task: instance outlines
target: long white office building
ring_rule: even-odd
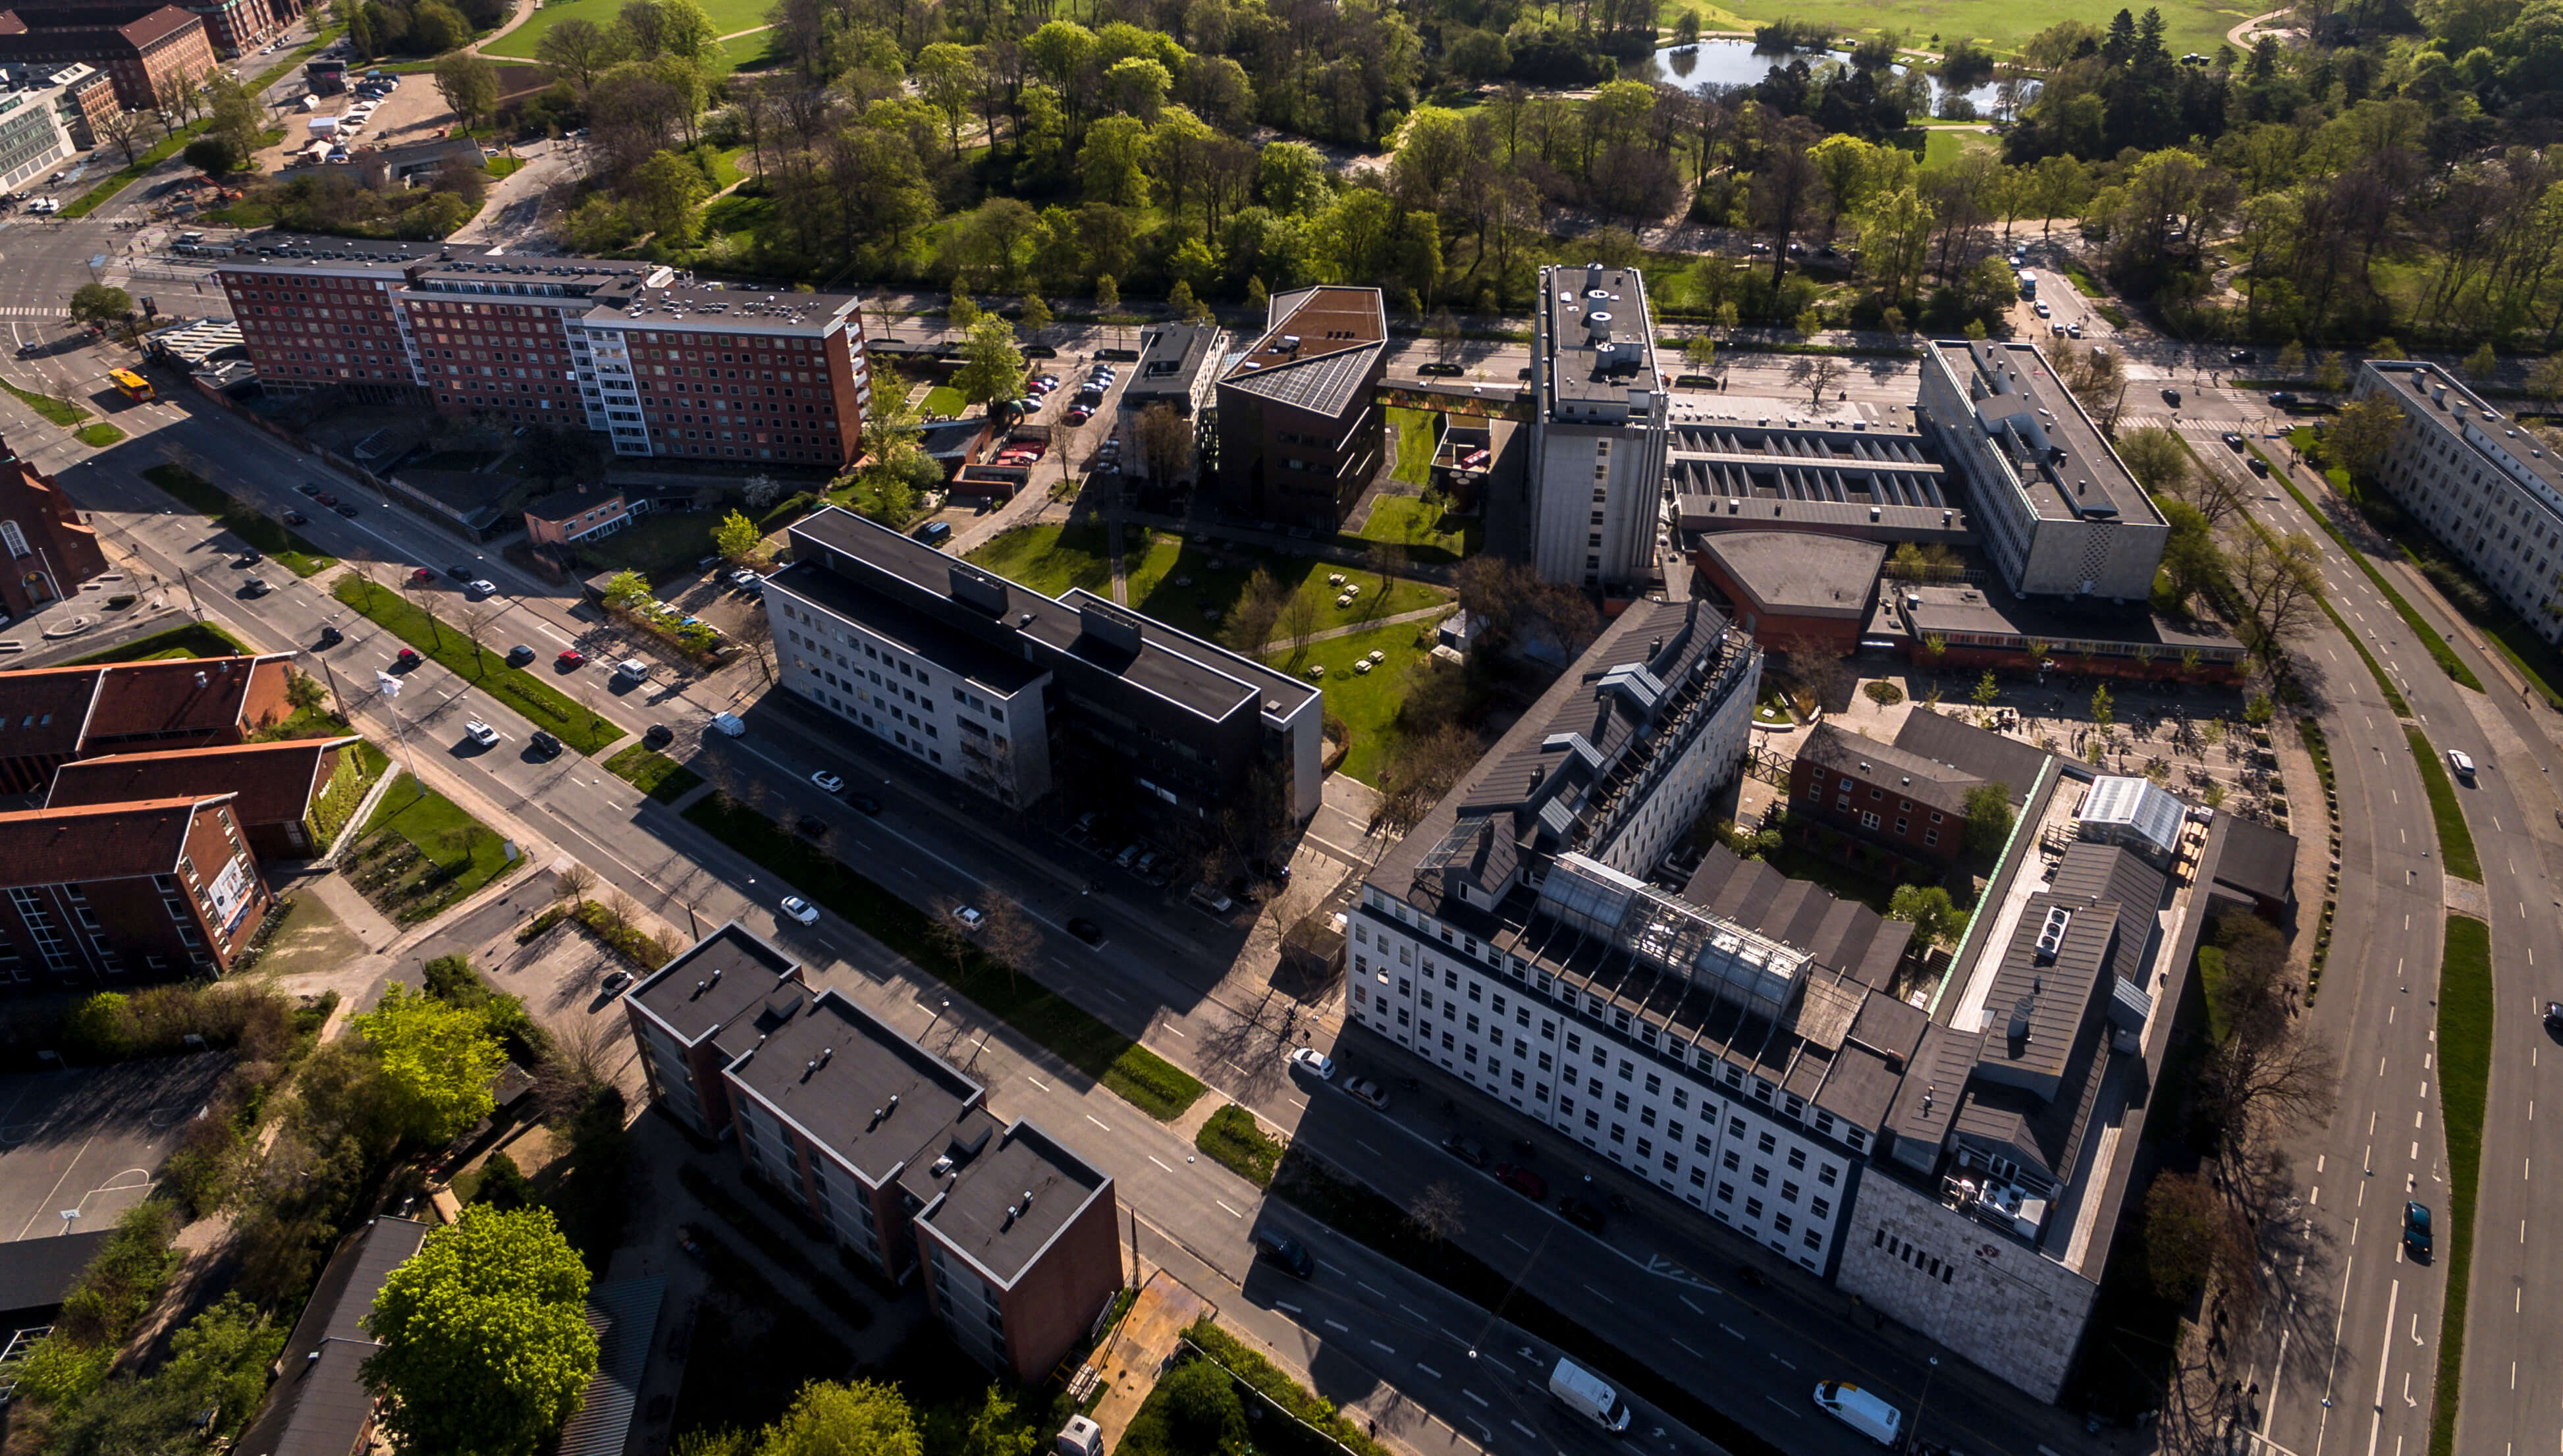
[[[2380,483],[2393,499],[2450,548],[2490,592],[2551,643],[2563,636],[2563,465],[2538,437],[2524,431],[2439,365],[2407,360],[2369,360],[2361,366],[2355,391],[2359,399],[2388,399],[2400,409],[2404,422],[2379,469]]]

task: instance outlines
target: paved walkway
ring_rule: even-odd
[[[1117,1447],[1124,1431],[1154,1386],[1159,1371],[1177,1351],[1182,1334],[1202,1317],[1216,1314],[1217,1306],[1162,1267],[1142,1271],[1140,1291],[1118,1328],[1090,1362],[1097,1370],[1105,1391],[1092,1412],[1107,1451]]]

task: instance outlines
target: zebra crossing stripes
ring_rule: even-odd
[[[0,306],[0,317],[25,318],[43,318],[60,319],[66,316],[63,309],[59,307]]]

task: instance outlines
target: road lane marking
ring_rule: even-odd
[[[1053,1090],[1045,1084],[1041,1083],[1038,1079],[1025,1074],[1025,1080],[1046,1092]]]
[[[1490,1403],[1483,1397],[1473,1390],[1464,1388],[1462,1393],[1482,1407],[1490,1408]]]
[[[1699,1352],[1677,1339],[1670,1339],[1672,1343],[1696,1358],[1705,1358]]]
[[[1349,1327],[1331,1318],[1326,1318],[1322,1321],[1326,1326],[1343,1333],[1349,1333]]]
[[[1228,1205],[1224,1201],[1215,1199],[1215,1203],[1234,1217],[1242,1219],[1244,1215],[1238,1210]]]
[[[1357,1279],[1356,1283],[1358,1287],[1376,1296],[1385,1297],[1383,1292]]]
[[[1098,1127],[1108,1134],[1109,1130],[1108,1126],[1104,1124],[1090,1114],[1086,1114],[1086,1120]]]
[[[1787,1360],[1774,1352],[1768,1352],[1773,1359],[1794,1371],[1798,1367],[1792,1362]]]
[[[1422,1313],[1410,1306],[1400,1303],[1398,1307],[1406,1314],[1420,1321],[1424,1321],[1429,1318]]]
[[[1705,1311],[1700,1307],[1690,1301],[1685,1297],[1677,1295],[1677,1301],[1696,1314],[1705,1316]]]
[[[1301,1313],[1300,1307],[1284,1302],[1277,1302],[1275,1307],[1284,1312],[1295,1315]]]
[[[1373,1347],[1393,1355],[1395,1352],[1393,1348],[1373,1338],[1369,1343]]]
[[[1616,1300],[1588,1283],[1582,1286],[1589,1292],[1600,1298],[1607,1304],[1616,1304]]]
[[[1148,1160],[1157,1165],[1162,1169],[1171,1173],[1177,1170],[1151,1154],[1147,1154]]]
[[[1739,1341],[1744,1341],[1748,1338],[1742,1333],[1720,1323],[1717,1328]]]
[[[1530,1252],[1529,1246],[1525,1245],[1514,1239],[1508,1234],[1501,1235],[1505,1241],[1526,1252]]]
[[[1765,1400],[1780,1408],[1793,1419],[1801,1418],[1801,1413],[1791,1405],[1783,1402],[1777,1398],[1766,1394]]]
[[[1417,1361],[1415,1368],[1430,1377],[1436,1379],[1444,1378],[1442,1373],[1430,1365]]]
[[[1508,1422],[1515,1428],[1536,1441],[1539,1433],[1516,1419]]]

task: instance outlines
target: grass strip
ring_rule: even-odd
[[[1331,1444],[1350,1456],[1391,1456],[1390,1450],[1371,1437],[1358,1420],[1345,1416],[1334,1404],[1298,1383],[1282,1369],[1204,1317],[1184,1333],[1183,1340],[1192,1348],[1191,1358],[1208,1360],[1277,1410],[1307,1427],[1307,1434],[1270,1430],[1269,1423],[1254,1419],[1263,1412],[1248,1406],[1259,1439],[1254,1449],[1265,1452],[1323,1452]],[[1175,1432],[1174,1383],[1162,1379],[1130,1423],[1117,1451],[1122,1456],[1169,1456],[1191,1448]]]
[[[2391,711],[2399,718],[2411,718],[2409,705],[2355,632],[2350,629],[2326,595],[2318,595],[2316,600],[2326,616],[2358,655],[2380,689]],[[2258,445],[2251,445],[2252,453],[2270,466],[2272,478],[2284,482],[2284,471],[2260,451]],[[2243,517],[2253,528],[2274,544],[2274,534],[2246,512]],[[2365,569],[2365,560],[2343,540],[2341,547]],[[2319,521],[2320,517],[2299,494],[2297,503]]]
[[[1269,1186],[1285,1148],[1280,1141],[1264,1133],[1253,1114],[1233,1102],[1214,1113],[1194,1139],[1197,1149],[1260,1187]]]
[[[670,756],[636,742],[618,752],[603,764],[608,771],[642,789],[659,802],[672,804],[702,782],[699,774]]]
[[[2441,850],[2442,863],[2447,874],[2479,883],[2482,878],[2479,861],[2450,773],[2423,732],[2418,728],[2406,728],[2407,736],[2418,763],[2431,804]]]
[[[1166,1122],[1180,1116],[1205,1090],[1200,1082],[1106,1023],[967,943],[957,949],[936,932],[932,918],[731,796],[714,792],[684,812],[687,820],[786,881],[799,893],[862,930],[1151,1116]]]
[[[1284,1158],[1273,1186],[1277,1194],[1332,1227],[1554,1346],[1576,1361],[1658,1407],[1734,1456],[1785,1456],[1780,1448],[1631,1352],[1621,1339],[1598,1334],[1518,1288],[1517,1281],[1427,1231],[1386,1196],[1344,1177],[1295,1148]]]
[[[2482,692],[2482,684],[2446,641],[2384,577],[2360,550],[2353,546],[2323,512],[2317,510],[2292,481],[2290,473],[2271,461],[2272,477],[2351,559],[2392,606],[2446,674],[2462,686]]]
[[[0,387],[27,405],[49,422],[62,427],[72,427],[91,417],[87,410],[67,400],[25,389],[0,379]]]
[[[514,872],[526,862],[522,853],[507,858],[508,841],[438,791],[423,788],[412,774],[401,773],[359,833],[367,841],[387,832],[408,842],[420,855],[417,864],[396,869],[375,865],[376,852],[360,846],[349,878],[376,908],[405,926],[433,919],[490,883]]]
[[[102,448],[116,444],[126,438],[126,433],[115,425],[101,421],[82,427],[75,431],[75,438],[85,445],[95,448]]]
[[[2488,928],[2483,922],[2452,914],[2447,917],[2437,1038],[2450,1174],[2450,1207],[2446,1230],[2445,1299],[2430,1440],[2431,1456],[2454,1456],[2454,1435],[2459,1410],[2473,1228],[2490,1061],[2494,1007]]]
[[[351,571],[339,577],[332,589],[334,597],[388,630],[422,654],[471,681],[536,727],[549,729],[575,750],[590,755],[624,735],[624,730],[525,672],[508,665],[501,653],[489,651],[394,592]]]
[[[183,467],[165,463],[141,471],[144,479],[191,510],[212,519],[216,523],[301,577],[309,578],[337,562],[285,524],[239,503],[210,482]]]
[[[155,660],[172,657],[218,657],[250,654],[252,650],[224,629],[209,623],[194,622],[141,637],[115,647],[73,660],[72,666]]]

